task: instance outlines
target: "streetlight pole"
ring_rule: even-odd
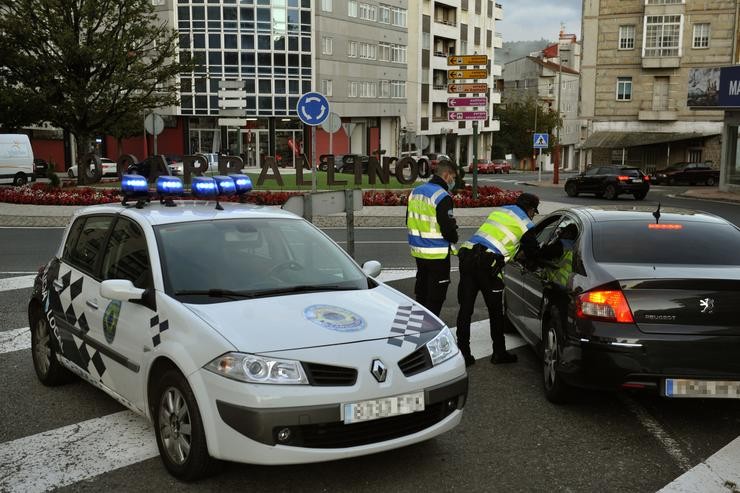
[[[562,84],[562,62],[561,51],[562,39],[559,38],[558,45],[558,64],[559,68],[558,83],[558,91],[557,114],[558,118],[556,130],[556,138],[555,155],[553,175],[553,184],[558,184],[559,182],[560,152],[561,154],[560,140],[561,118],[561,106]],[[561,38],[562,38],[562,30],[561,31]]]

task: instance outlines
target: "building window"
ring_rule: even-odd
[[[377,98],[377,85],[375,81],[349,81],[349,87],[348,96],[351,98]]]
[[[635,45],[635,25],[623,25],[619,27],[619,50],[629,50],[634,49]]]
[[[321,0],[321,10],[325,12],[332,12],[333,8],[333,0]]]
[[[468,53],[468,41],[466,40],[462,40],[461,43],[461,49],[460,54],[464,55]]]
[[[356,0],[348,0],[348,16],[351,17],[357,17],[358,15],[358,4]]]
[[[406,97],[406,81],[391,81],[391,98],[395,98],[402,99]]]
[[[701,24],[695,24],[693,31],[693,48],[709,48],[710,38],[710,23],[703,23]]]
[[[382,3],[379,7],[379,21],[380,23],[389,24],[391,23],[391,7],[387,5],[382,5]]]
[[[151,4],[155,6],[159,6],[164,5],[166,4],[166,0],[151,0]]]
[[[325,55],[333,55],[333,38],[331,37],[323,37],[323,48],[322,53]]]
[[[382,80],[384,81],[380,81],[380,98],[390,98],[390,81],[386,80]]]
[[[359,57],[363,59],[374,60],[376,59],[377,49],[377,45],[366,43],[361,42],[359,45]]]
[[[645,16],[645,26],[643,55],[649,57],[663,57],[680,56],[681,36],[681,28],[683,20],[683,15],[657,15],[657,16]]]
[[[632,77],[618,77],[617,81],[617,85],[616,96],[617,101],[631,101],[632,97]]]
[[[407,47],[400,45],[392,45],[391,52],[391,57],[390,61],[392,62],[405,64],[407,61]]]
[[[377,21],[377,10],[376,6],[364,3],[360,3],[358,11],[359,13],[359,18],[364,20],[373,21]]]
[[[422,49],[424,49],[429,50],[431,45],[431,37],[430,33],[422,33]]]
[[[349,41],[348,44],[348,54],[347,56],[351,58],[356,58],[358,55],[358,43],[355,41]]]
[[[675,4],[681,4],[685,3],[685,0],[646,0],[646,4],[649,5],[656,5]]]
[[[333,96],[333,81],[331,80],[323,79],[321,82],[321,91],[323,95],[329,97]]]
[[[392,22],[391,22],[394,26],[403,27],[407,27],[407,10],[399,7],[391,7],[392,15]]]

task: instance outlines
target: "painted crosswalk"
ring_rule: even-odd
[[[23,276],[17,276],[1,279],[0,280],[0,292],[7,291],[29,288],[33,286],[35,275],[25,275]]]

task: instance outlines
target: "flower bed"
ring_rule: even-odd
[[[42,183],[36,183],[29,186],[0,188],[0,202],[20,204],[51,205],[89,205],[118,202],[123,198],[117,189],[80,187],[66,188],[54,188]],[[459,208],[482,207],[492,207],[513,204],[521,192],[504,190],[491,186],[480,186],[478,200],[473,200],[470,186],[453,194],[454,205]],[[409,191],[364,191],[362,203],[366,206],[406,206],[408,199]],[[253,191],[246,196],[246,202],[261,205],[282,205],[292,196],[303,192]],[[221,201],[237,201],[237,197],[224,197]]]

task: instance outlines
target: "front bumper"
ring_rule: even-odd
[[[570,336],[563,347],[560,373],[566,382],[572,385],[591,388],[618,388],[622,387],[647,388],[662,388],[662,381],[666,378],[677,378],[740,381],[740,360],[736,357],[740,349],[740,336],[717,336],[670,334],[652,334],[641,332],[636,326],[604,322],[591,323],[588,335]]]

